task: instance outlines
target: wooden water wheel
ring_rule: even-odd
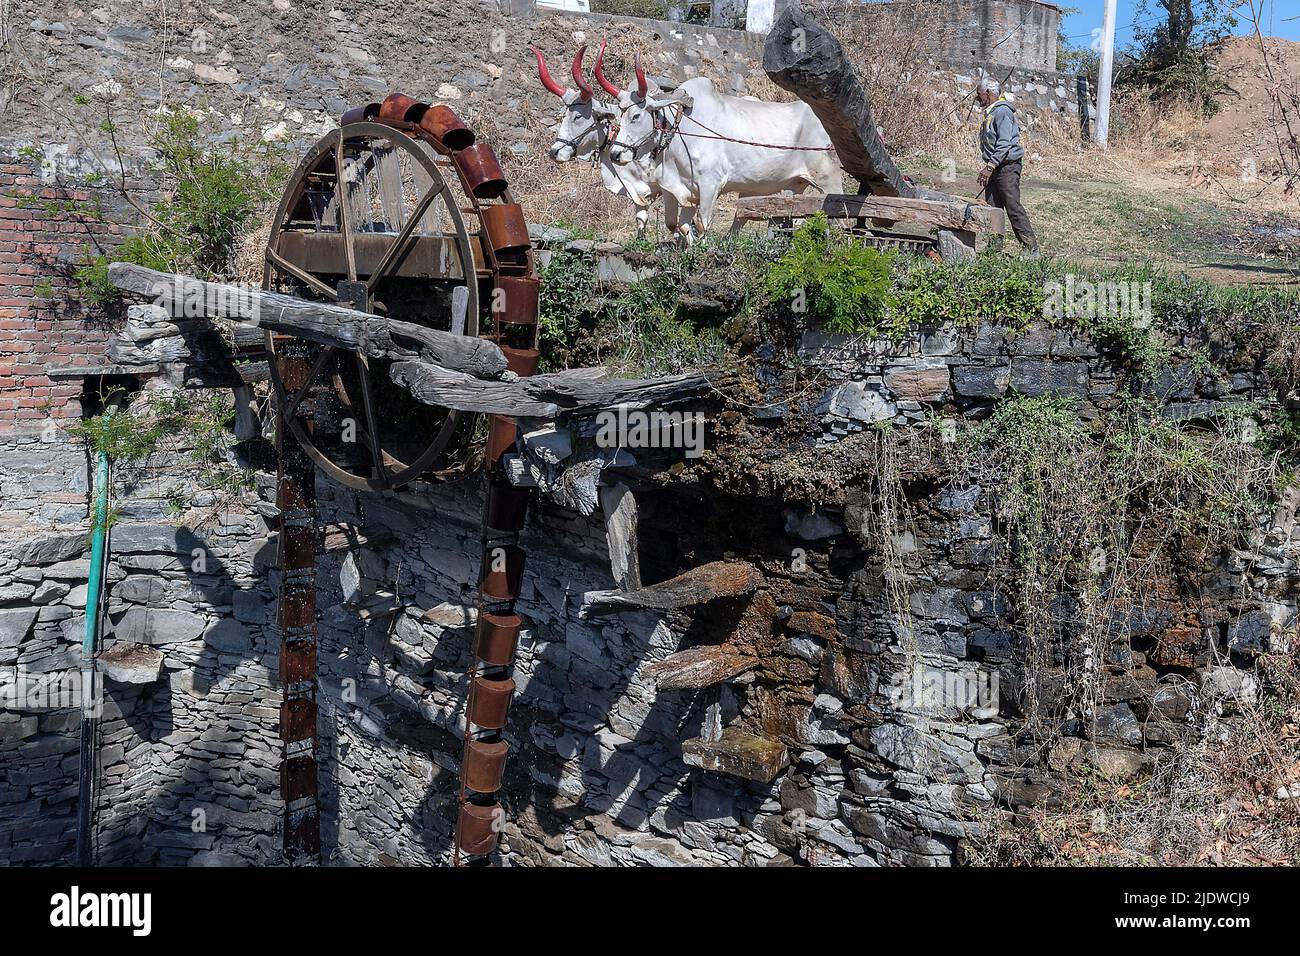
[[[538,285],[526,224],[490,147],[480,143],[450,110],[393,93],[382,103],[345,113],[340,128],[324,136],[300,163],[280,204],[267,241],[265,287],[467,337],[485,333],[500,348],[511,371],[525,377],[537,369]],[[348,487],[371,490],[396,488],[418,477],[455,475],[474,460],[473,416],[419,402],[390,377],[390,367],[409,352],[390,335],[379,350],[349,350],[351,338],[339,328],[318,331],[308,323],[300,334],[267,333],[279,422],[280,592],[281,678],[286,688],[281,714],[285,859],[319,858],[319,804],[316,781],[317,735],[315,603],[316,512],[311,462]],[[509,676],[522,621],[513,614],[523,559],[518,543],[529,494],[503,480],[499,459],[515,441],[515,421],[493,415],[485,451],[487,482],[480,567],[479,632],[470,673],[453,861],[488,862],[495,848],[503,811],[496,799],[508,747],[502,735],[513,684]]]
[[[495,156],[444,107],[429,107],[396,93],[383,102],[345,115],[342,127],[325,135],[305,156],[290,181],[270,228],[264,287],[473,337],[483,329],[505,349],[513,370],[526,375],[535,368],[537,282],[523,214],[513,201]],[[271,374],[278,406],[288,431],[325,474],[353,488],[374,490],[397,487],[418,477],[444,477],[462,472],[473,460],[474,415],[422,405],[389,379],[389,360],[373,359],[293,336],[268,334]]]

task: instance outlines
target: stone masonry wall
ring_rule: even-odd
[[[1016,665],[1007,598],[988,585],[995,544],[978,488],[910,483],[913,523],[899,538],[919,659],[907,652],[878,551],[862,527],[862,501],[809,503],[669,487],[641,492],[643,561],[648,581],[712,560],[736,556],[759,566],[767,583],[748,600],[695,611],[580,617],[578,595],[611,585],[600,520],[542,504],[530,520],[521,612],[528,618],[508,736],[506,860],[516,864],[943,865],[953,861],[983,806],[1050,800],[1087,769],[1118,778],[1141,771],[1164,746],[1201,729],[1207,712],[1228,721],[1255,686],[1234,664],[1294,640],[1297,534],[1276,542],[1261,532],[1208,583],[1190,629],[1183,609],[1154,613],[1113,649],[1095,743],[1067,736],[1045,755],[1016,744]],[[264,503],[226,511],[207,523],[166,513],[184,467],[166,459],[119,493],[123,516],[113,531],[108,646],[125,639],[163,651],[162,679],[141,684],[109,683],[102,743],[101,859],[120,862],[276,863],[278,847],[276,642],[272,633],[274,509]],[[478,481],[361,495],[321,480],[321,761],[327,861],[338,864],[445,863],[459,749],[481,496]],[[882,421],[925,432],[930,411],[977,411],[1010,392],[1075,396],[1084,415],[1113,402],[1123,377],[1091,342],[1053,333],[1006,334],[991,326],[964,335],[939,328],[894,345],[807,335],[800,358],[828,376],[826,392],[801,399],[822,424],[822,444],[842,444]],[[3,449],[4,496],[27,524],[7,528],[0,581],[2,665],[40,674],[74,665],[84,609],[86,460],[78,446],[33,438]],[[0,721],[6,784],[0,794],[0,845],[12,863],[66,860],[71,848],[76,766],[76,710],[4,706]],[[706,705],[718,702],[723,724],[784,744],[792,766],[768,785],[686,765],[681,743],[702,733]],[[759,665],[715,691],[657,690],[647,667],[683,647],[743,638],[756,643]],[[1245,366],[1225,375],[1173,372],[1159,389],[1171,417],[1205,418],[1227,403],[1271,399],[1261,370]],[[896,699],[916,677],[994,692],[966,706]],[[781,380],[783,365],[759,372],[766,382]]]
[[[160,650],[163,662],[150,674],[106,677],[98,742],[96,860],[104,864],[269,863],[279,859],[278,637],[265,630],[263,613],[271,597],[264,571],[273,558],[265,518],[245,509],[209,516],[184,459],[158,453],[143,476],[116,475],[113,503],[120,515],[110,534],[104,651],[126,643]],[[81,688],[76,681],[87,597],[88,549],[88,460],[82,444],[57,431],[54,438],[11,435],[0,446],[0,494],[7,508],[0,548],[0,802],[0,858],[9,863],[71,862],[75,842]],[[174,495],[191,495],[197,510],[176,516],[167,504]]]

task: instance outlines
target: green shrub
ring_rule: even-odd
[[[832,225],[822,212],[808,219],[793,235],[788,248],[767,273],[766,286],[771,299],[784,301],[797,313],[804,312],[821,321],[829,332],[841,334],[878,331],[884,318],[890,283],[891,255],[862,244]]]

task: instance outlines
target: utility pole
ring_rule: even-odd
[[[1105,0],[1105,5],[1101,39],[1100,63],[1098,80],[1096,138],[1098,144],[1103,147],[1107,146],[1116,24],[1116,14],[1117,0]]]

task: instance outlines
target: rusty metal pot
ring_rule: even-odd
[[[521,252],[528,249],[530,245],[525,217],[520,205],[516,203],[504,203],[483,207],[481,211],[483,224],[491,247],[497,254]]]
[[[487,855],[495,849],[504,812],[498,803],[494,801],[488,804],[466,803],[461,804],[456,830],[457,845],[462,852],[471,855]]]
[[[286,742],[298,742],[316,736],[317,711],[316,702],[309,698],[293,698],[282,702],[280,711],[281,739]]]
[[[494,291],[492,306],[495,315],[501,323],[516,325],[536,325],[539,305],[540,279],[529,276],[501,276]]]
[[[340,125],[348,125],[348,124],[370,120],[378,116],[381,107],[379,103],[371,103],[360,107],[356,107],[349,109],[343,113],[340,121]]]
[[[421,103],[413,98],[401,93],[390,93],[380,105],[379,117],[386,120],[419,123],[429,108],[428,104]]]
[[[502,455],[512,450],[516,441],[517,427],[514,417],[506,416],[493,416],[486,452],[487,461],[494,465],[499,461]]]
[[[438,104],[430,107],[423,115],[419,122],[420,127],[447,149],[453,151],[467,149],[475,143],[475,134],[465,125],[454,111],[445,105]]]
[[[483,611],[479,616],[477,624],[473,651],[476,657],[490,665],[497,666],[508,666],[514,658],[522,625],[521,615],[513,614],[501,615]]]
[[[500,789],[504,767],[509,749],[508,744],[503,740],[494,741],[470,740],[465,750],[462,771],[462,779],[466,787],[480,793],[493,793]]]
[[[509,707],[515,684],[511,678],[491,678],[477,675],[474,679],[471,689],[468,712],[471,723],[487,730],[500,730],[506,726]]]
[[[518,599],[524,564],[524,551],[516,544],[494,544],[487,547],[481,572],[480,590],[484,597],[493,601],[512,601]]]
[[[512,533],[522,530],[525,522],[529,495],[528,488],[517,487],[501,481],[494,481],[489,485],[487,505],[487,527],[499,532]]]
[[[481,199],[497,199],[507,190],[508,184],[495,153],[489,145],[480,143],[468,147],[454,154],[454,159],[475,196]]]
[[[280,678],[283,684],[291,684],[315,678],[317,663],[316,645],[314,640],[302,640],[282,643],[279,659],[280,663]]]
[[[501,350],[506,357],[508,368],[521,377],[528,377],[535,373],[540,357],[540,351],[536,349],[522,349],[505,346],[501,346]]]

